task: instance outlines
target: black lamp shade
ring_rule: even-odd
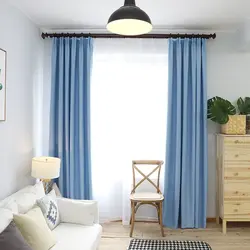
[[[149,17],[145,12],[135,5],[134,1],[125,1],[125,5],[120,8],[113,13],[110,17],[108,21],[107,28],[110,32],[121,35],[125,35],[130,36],[146,34],[152,30],[152,26],[151,21]]]

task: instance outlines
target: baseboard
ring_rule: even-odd
[[[207,223],[216,223],[216,218],[210,217],[209,217],[206,219]]]
[[[137,222],[152,223],[156,223],[157,221],[156,217],[155,219],[151,218],[147,218],[143,217],[145,218],[141,217],[143,218],[138,218],[134,221]],[[216,219],[217,218],[209,217],[206,219],[207,223],[216,223]],[[112,220],[112,222],[122,222],[122,220],[120,219],[116,220]]]
[[[149,220],[145,219],[147,220],[140,219],[135,220],[138,222],[140,222],[153,223],[157,222],[157,219],[153,219]],[[206,219],[207,223],[216,223],[216,218],[208,218]]]

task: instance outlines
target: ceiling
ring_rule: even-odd
[[[250,17],[250,0],[136,0],[137,5],[148,13],[155,28],[190,29],[207,29],[211,30],[226,29],[230,29],[238,24],[243,22]],[[41,28],[56,29],[65,29],[104,28],[111,13],[123,4],[125,0],[5,0],[19,9],[24,13],[35,23]]]

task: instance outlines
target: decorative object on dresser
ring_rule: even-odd
[[[0,49],[0,121],[5,121],[6,119],[6,64],[7,52],[2,49]]]
[[[246,120],[246,133],[249,134],[250,134],[250,115],[247,115]]]
[[[229,101],[220,97],[217,96],[212,98],[207,101],[207,109],[208,111],[207,118],[221,125],[221,133],[225,134],[238,135],[242,135],[246,134],[246,116],[245,114],[240,112],[239,116],[236,113],[236,107]],[[238,107],[239,111],[240,110],[240,106],[238,105],[242,104],[239,102],[240,98],[239,98],[237,103]]]
[[[244,99],[240,97],[237,102],[238,108],[241,115],[246,115],[246,133],[249,134],[250,134],[250,97],[245,97]]]
[[[223,233],[226,234],[227,226],[227,221],[250,221],[250,135],[240,136],[219,134],[217,137],[217,214],[216,219],[218,224],[221,217],[223,224]]]
[[[54,179],[59,177],[60,173],[60,165],[61,161],[59,158],[51,157],[34,157],[32,160],[32,169],[31,176],[42,180],[44,184],[45,193],[47,194],[50,192],[52,184],[51,179]]]
[[[244,115],[230,115],[229,117],[229,121],[221,126],[221,133],[231,135],[242,135],[246,134],[246,116]]]

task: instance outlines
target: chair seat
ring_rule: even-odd
[[[130,195],[130,199],[132,200],[141,201],[159,201],[164,199],[164,196],[162,194],[147,192],[137,192],[139,193],[134,193]]]

